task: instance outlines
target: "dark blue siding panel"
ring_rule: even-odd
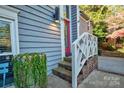
[[[76,5],[72,5],[71,8],[71,19],[72,33],[72,42],[74,42],[77,38],[77,9]]]

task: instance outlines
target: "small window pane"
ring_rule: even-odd
[[[10,29],[10,23],[5,21],[0,20],[0,53],[9,52],[11,52],[11,42]]]
[[[64,6],[64,17],[69,19],[69,6],[65,5],[67,6]]]

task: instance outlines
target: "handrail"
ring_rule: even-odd
[[[87,32],[84,32],[81,36],[74,41],[72,45],[72,87],[77,87],[77,77],[79,73],[83,67],[86,61],[87,60],[92,56],[97,55],[97,37]]]
[[[88,34],[93,36],[97,38],[96,36],[88,32],[82,32],[84,33],[80,36],[79,37],[79,38],[75,40],[72,44],[73,45],[79,41],[83,36]]]

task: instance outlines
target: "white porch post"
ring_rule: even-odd
[[[60,22],[60,26],[61,36],[61,45],[62,57],[62,61],[64,56],[65,58],[65,49],[64,36],[64,19],[63,21],[64,16],[64,12],[63,5],[61,5],[59,6],[60,10],[60,14],[59,12],[60,16],[60,20],[59,18]]]
[[[77,88],[77,61],[76,63],[77,57],[77,53],[76,55],[77,51],[76,45],[73,45],[72,48],[72,88]]]
[[[75,44],[73,45],[72,46],[72,86],[73,88],[77,88],[77,69],[78,71],[77,64],[77,48]],[[77,4],[77,12],[76,10],[77,14],[77,40],[79,38],[80,34],[79,33],[80,19],[80,14],[79,7]]]

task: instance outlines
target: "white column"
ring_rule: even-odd
[[[63,21],[64,17],[64,12],[63,5],[61,5],[59,6],[60,10],[60,20],[59,18],[60,22],[60,26],[61,36],[61,45],[62,57],[62,61],[64,56],[65,58],[65,48],[64,35],[64,19]]]
[[[77,88],[77,69],[78,71],[77,66],[77,50],[76,45],[73,45],[72,48],[72,88]]]

